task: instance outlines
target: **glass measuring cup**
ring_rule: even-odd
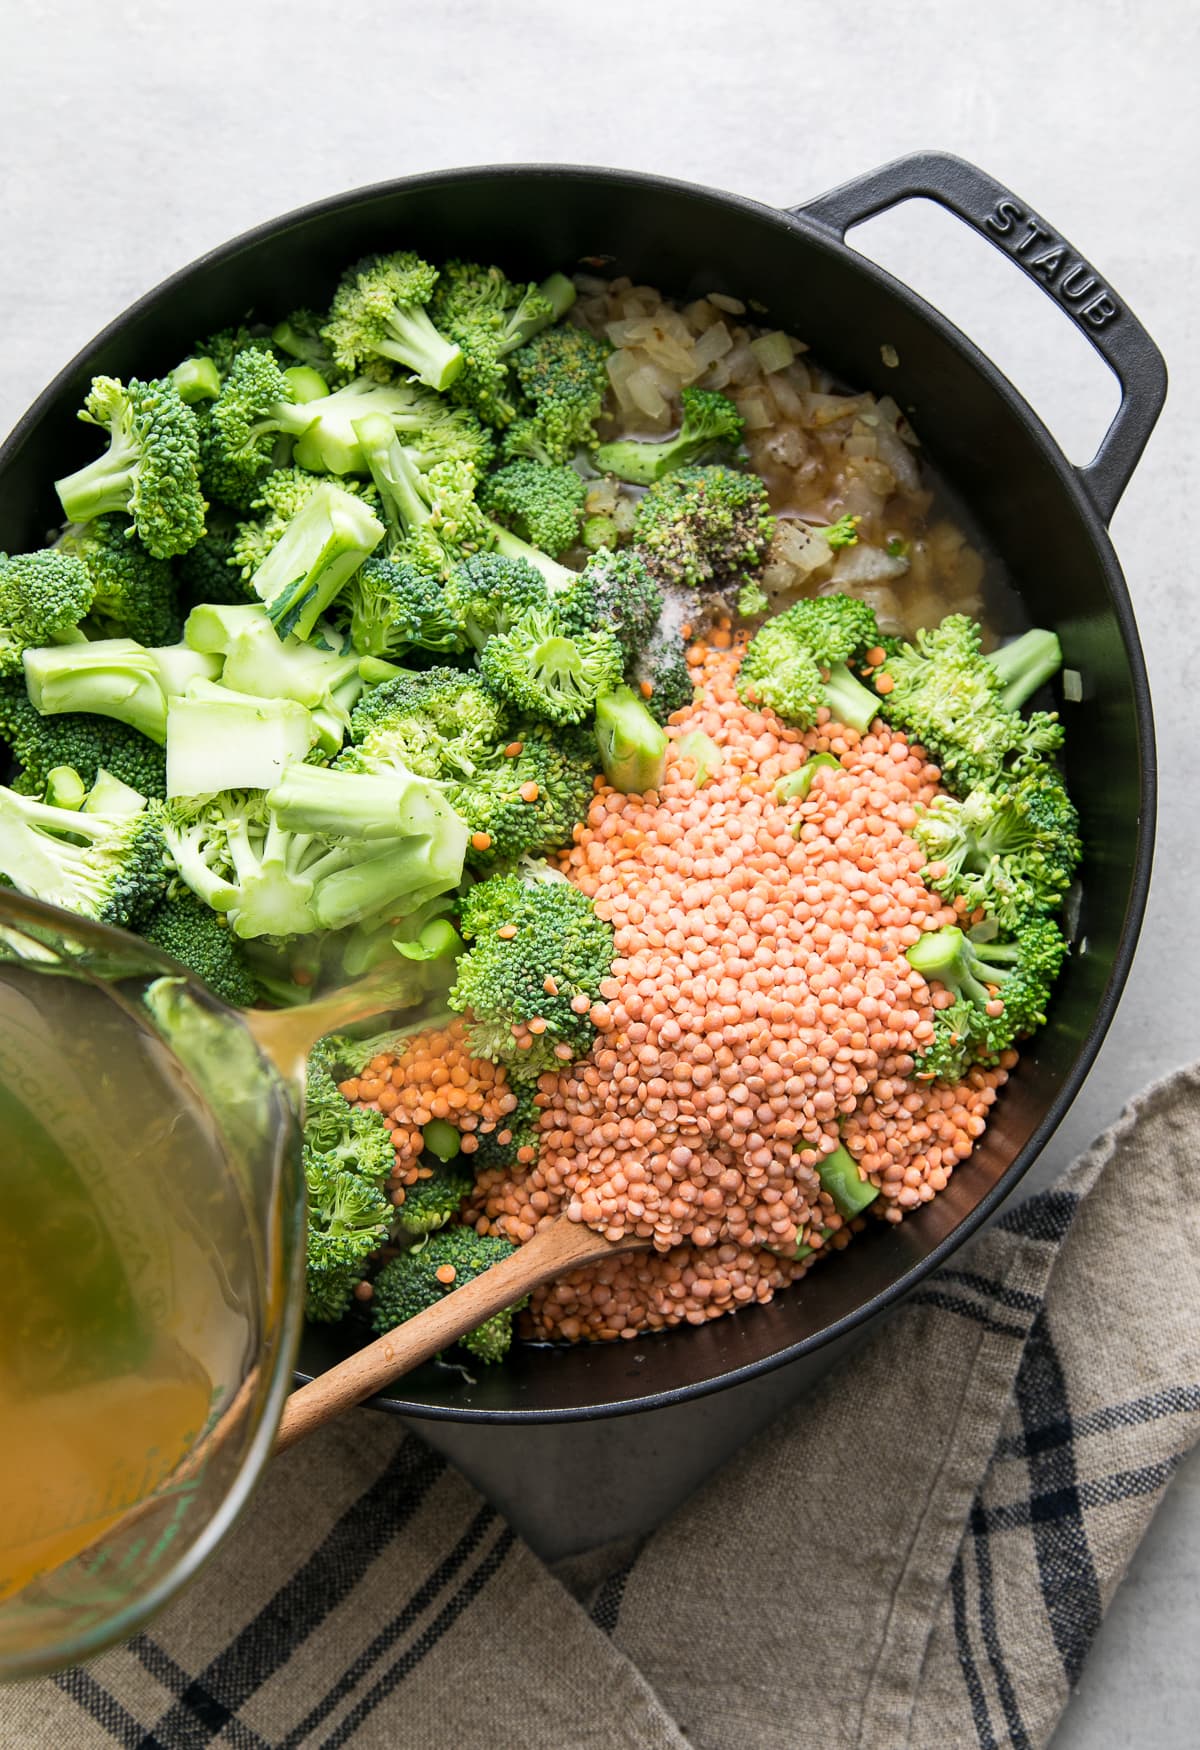
[[[0,1680],[43,1672],[83,1660],[132,1633],[185,1584],[233,1524],[269,1455],[287,1393],[303,1312],[304,1199],[297,1106],[305,1052],[315,1039],[347,1022],[419,1000],[420,972],[366,980],[297,1011],[234,1012],[148,944],[6,891],[0,894]]]

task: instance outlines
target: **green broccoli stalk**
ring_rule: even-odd
[[[565,595],[554,603],[566,633],[573,634],[604,629],[617,638],[627,664],[635,662],[655,634],[663,606],[663,594],[641,558],[631,550],[617,553],[602,550],[590,558]]]
[[[822,1188],[830,1197],[843,1219],[850,1220],[861,1213],[880,1196],[879,1188],[862,1175],[857,1161],[844,1147],[838,1146],[835,1150],[824,1156],[818,1165],[817,1172]]]
[[[767,621],[749,643],[738,677],[738,691],[743,700],[772,709],[785,720],[805,729],[813,726],[820,708],[827,707],[834,719],[864,734],[879,711],[878,697],[851,673],[848,662],[876,644],[879,635],[874,613],[867,604],[844,594],[797,601],[791,608]]]
[[[424,470],[415,454],[400,441],[385,416],[371,415],[353,425],[381,501],[388,532],[387,556],[443,576],[459,559],[489,545],[487,524],[474,500],[476,477],[471,463],[458,461],[437,462]]]
[[[1082,853],[1078,815],[1055,768],[1037,763],[1013,783],[992,789],[978,788],[961,801],[942,794],[922,813],[911,833],[931,861],[922,878],[947,899],[963,898],[968,914],[981,907],[1004,929],[1016,929],[1027,912],[1055,910],[1061,903]]]
[[[411,382],[381,383],[369,378],[355,378],[335,391],[308,402],[304,410],[308,422],[296,443],[292,460],[302,469],[339,475],[368,474],[368,465],[355,430],[355,422],[371,417],[388,419],[394,433],[403,436],[426,466],[445,461],[469,461],[478,471],[490,463],[494,447],[491,437],[472,415]]]
[[[323,317],[308,309],[302,308],[292,312],[271,331],[270,340],[276,349],[316,372],[329,383],[337,374],[332,352],[319,334]]]
[[[213,359],[205,356],[196,356],[183,361],[170,372],[170,378],[182,400],[189,405],[215,399],[221,391],[221,375]]]
[[[69,525],[55,544],[55,550],[83,562],[94,590],[87,628],[99,637],[126,636],[148,645],[167,645],[179,637],[181,623],[174,576],[169,563],[150,554],[130,529],[123,528],[116,518],[101,517],[86,525]],[[40,643],[57,641],[45,636]]]
[[[44,791],[50,770],[61,765],[77,769],[86,785],[94,782],[99,768],[106,768],[149,798],[165,797],[165,751],[141,734],[110,718],[74,712],[56,716],[42,716],[31,703],[23,678],[0,679],[0,737],[9,748],[19,770],[12,782],[23,793],[40,795]]]
[[[645,698],[650,715],[664,725],[674,713],[690,706],[693,702],[695,690],[691,671],[687,662],[687,646],[680,633],[660,626],[653,633],[648,643],[633,663],[631,679]]]
[[[51,769],[47,777],[44,801],[54,808],[74,811],[82,808],[88,795],[87,787],[76,769],[66,766],[59,766]]]
[[[678,739],[675,749],[679,755],[692,761],[694,766],[694,781],[697,789],[702,789],[714,772],[720,769],[725,762],[724,752],[718,744],[702,730],[693,730]]]
[[[131,378],[126,386],[113,377],[95,377],[79,418],[109,431],[110,446],[101,457],[55,483],[68,522],[86,523],[100,516],[126,513],[148,552],[161,559],[184,553],[203,536],[206,506],[199,479],[200,445],[197,419],[169,378],[145,382]]]
[[[23,663],[30,700],[42,715],[79,712],[112,717],[161,744],[166,740],[167,702],[153,653],[131,639],[112,639],[25,650]]]
[[[737,447],[743,435],[744,422],[735,404],[718,392],[686,386],[681,393],[682,420],[679,432],[669,440],[654,442],[626,439],[602,445],[592,455],[597,470],[637,485],[649,486],[679,467],[698,464]]]
[[[525,1081],[585,1054],[595,1035],[588,1013],[578,1014],[573,1004],[582,995],[592,1004],[600,1001],[599,985],[611,972],[613,949],[612,927],[598,918],[588,898],[563,878],[532,879],[512,874],[496,875],[468,890],[461,909],[460,930],[473,946],[459,961],[457,981],[448,998],[451,1008],[469,1013],[468,1037],[474,1054],[505,1064],[510,1075]],[[536,1020],[545,1024],[534,1032],[528,1025]]]
[[[461,349],[438,332],[426,309],[438,279],[437,270],[410,251],[366,257],[344,273],[331,304],[329,320],[320,331],[340,368],[350,371],[366,366],[377,367],[381,361],[399,364],[436,392],[446,391],[463,370],[465,361]]]
[[[607,364],[610,346],[581,328],[559,327],[546,329],[513,354],[513,369],[523,394],[521,416],[507,429],[503,446],[508,457],[529,457],[541,463],[568,463],[579,449],[591,447],[596,442],[595,423],[601,412],[608,383]]]
[[[261,996],[261,989],[245,958],[243,947],[229,928],[225,919],[185,890],[163,899],[140,925],[141,936],[204,981],[220,998],[236,1007],[252,1008]]]
[[[371,1320],[376,1331],[382,1335],[412,1318],[513,1253],[516,1248],[501,1236],[481,1235],[463,1224],[443,1228],[388,1262],[375,1278]],[[514,1315],[519,1307],[513,1306],[494,1315],[482,1325],[458,1340],[463,1348],[481,1362],[500,1362],[511,1347]]]
[[[223,685],[204,680],[193,682],[187,693],[170,698],[166,714],[167,768],[166,794],[171,798],[204,796],[231,789],[263,789],[272,786],[291,762],[304,760],[317,739],[311,714],[301,704],[288,698],[261,697],[233,690]]]
[[[764,562],[775,524],[764,483],[755,475],[717,465],[676,469],[651,486],[638,506],[633,524],[633,545],[659,584],[704,588],[738,587],[752,581]]]
[[[551,594],[567,591],[574,583],[578,574],[539,548],[524,540],[512,531],[495,522],[487,522],[486,527],[488,538],[497,555],[507,559],[524,563],[537,571]]]
[[[817,774],[822,768],[839,769],[842,762],[835,756],[828,753],[820,753],[812,756],[802,765],[779,779],[774,786],[774,797],[781,802],[806,800]]]
[[[158,806],[143,806],[137,813],[102,814],[57,807],[0,787],[0,872],[18,891],[81,916],[123,927],[136,927],[163,894],[165,883],[163,830]]]
[[[489,690],[518,711],[559,724],[578,723],[593,712],[598,694],[617,688],[622,682],[623,660],[620,644],[609,631],[590,631],[567,637],[553,611],[534,609],[523,614],[508,631],[491,636],[478,659],[480,675]]]
[[[951,615],[937,627],[917,632],[913,641],[891,647],[884,667],[875,675],[876,686],[887,677],[877,708],[884,718],[926,749],[941,768],[946,786],[962,794],[992,783],[1017,763],[1053,752],[1062,742],[1062,729],[1054,713],[1036,712],[1025,718],[1005,702],[1006,696],[1022,701],[1045,676],[1045,645],[1039,640],[1024,646],[1025,651],[1042,653],[1031,660],[1019,652],[1007,659],[1002,672],[980,652],[980,626],[966,615]]]
[[[281,637],[291,633],[304,640],[310,636],[320,618],[366,558],[384,538],[385,528],[362,499],[324,482],[308,498],[250,580],[254,591],[266,606],[270,621]]]
[[[936,1012],[934,1040],[918,1063],[919,1070],[952,1081],[960,1080],[971,1060],[992,1060],[1019,1038],[1036,1030],[1045,1021],[1045,1005],[1068,948],[1061,931],[1048,918],[1032,917],[1021,925],[1014,938],[978,942],[954,925],[926,933],[907,950],[906,959],[925,980],[940,983],[958,999],[950,1007]]]
[[[80,642],[84,635],[77,629],[93,605],[95,584],[88,570],[78,557],[50,549],[10,556],[0,554],[0,676],[21,674],[26,650],[48,644]]]
[[[668,740],[664,729],[652,717],[642,699],[626,685],[602,694],[596,701],[595,736],[605,774],[613,787],[625,793],[643,794],[660,789],[664,775]]]
[[[308,1225],[306,1243],[306,1317],[320,1323],[340,1319],[349,1307],[356,1284],[364,1278],[369,1259],[389,1238],[392,1207],[383,1191],[363,1178],[339,1167],[334,1159],[305,1144],[304,1167],[308,1199]]]
[[[359,569],[342,595],[341,608],[349,611],[349,637],[354,650],[364,655],[395,659],[417,649],[442,653],[462,650],[464,639],[438,580],[406,563],[373,556]]]
[[[510,462],[484,481],[479,496],[482,509],[547,554],[557,557],[578,540],[586,487],[580,475],[569,465],[542,465],[525,457]]]
[[[1054,632],[1042,629],[1032,629],[988,655],[986,659],[999,682],[1001,702],[1007,710],[1018,711],[1037,689],[1051,679],[1062,666],[1062,653],[1060,641]]]
[[[358,652],[328,626],[320,625],[314,630],[314,641],[307,643],[292,636],[280,640],[263,607],[202,604],[190,614],[184,634],[190,647],[223,660],[221,683],[230,690],[267,699],[290,699],[336,722],[336,737],[329,751],[339,750],[349,729],[351,711],[363,689]]]

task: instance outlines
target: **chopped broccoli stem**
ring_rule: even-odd
[[[1059,671],[1063,661],[1060,641],[1054,632],[1042,629],[1032,629],[991,653],[986,659],[999,681],[1001,702],[1007,710],[1018,711],[1035,691]]]
[[[114,718],[161,744],[166,741],[167,703],[153,653],[131,639],[115,639],[26,650],[24,657],[26,683],[32,704],[44,715],[81,712]]]
[[[198,681],[185,694],[173,696],[167,707],[167,796],[172,798],[204,796],[227,790],[271,788],[291,763],[304,761],[316,738],[312,717],[302,705],[288,698],[267,698],[239,692],[214,682]]]
[[[817,1172],[823,1189],[827,1192],[839,1214],[848,1220],[861,1213],[880,1196],[879,1189],[861,1174],[857,1161],[844,1147],[839,1146],[818,1163]]]
[[[71,767],[59,766],[52,769],[47,777],[45,799],[47,805],[66,810],[75,811],[83,807],[88,791],[80,774]]]
[[[457,1129],[445,1120],[436,1119],[424,1127],[422,1138],[423,1147],[436,1155],[439,1160],[446,1162],[453,1160],[461,1151],[461,1137]]]
[[[216,399],[221,389],[221,376],[214,361],[210,357],[199,356],[185,360],[172,371],[171,379],[182,400],[187,404]]]
[[[699,463],[736,447],[742,437],[745,422],[734,403],[716,391],[685,387],[681,394],[682,420],[678,434],[664,441],[622,440],[602,445],[593,454],[596,469],[637,485],[649,486],[677,468]]]
[[[641,698],[626,685],[599,696],[596,703],[595,736],[605,774],[614,788],[626,793],[643,794],[660,789],[664,775],[668,739],[665,731],[650,714]]]
[[[807,798],[818,771],[823,768],[840,768],[840,759],[828,753],[820,753],[810,757],[804,764],[778,780],[774,788],[774,795],[779,802],[792,800],[803,801]]]
[[[281,637],[291,633],[303,639],[311,635],[319,619],[386,533],[383,525],[362,499],[324,482],[310,496],[251,578],[253,589],[265,605],[272,624]]]
[[[724,754],[718,744],[702,730],[694,730],[683,736],[676,744],[676,751],[683,757],[692,761],[695,769],[694,781],[698,790],[702,789],[712,774],[724,764]]]

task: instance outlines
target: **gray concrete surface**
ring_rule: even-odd
[[[1195,605],[1193,509],[1200,455],[1193,399],[1200,388],[1195,288],[1200,244],[1195,202],[1200,15],[1184,0],[1012,0],[1002,9],[931,0],[919,8],[867,0],[840,12],[802,0],[741,9],[706,0],[614,0],[594,9],[547,0],[445,0],[439,7],[321,8],[307,0],[209,1],[201,10],[169,2],[7,0],[0,17],[0,427],[6,430],[40,386],[100,325],[158,279],[242,227],[320,195],[398,173],[491,160],[577,161],[646,168],[790,205],[903,151],[938,145],[975,159],[1041,210],[1097,263],[1160,341],[1174,378],[1167,414],[1113,524],[1145,640],[1158,712],[1163,790],[1157,873],[1140,953],[1119,1018],[1077,1104],[1035,1172],[1046,1181],[1146,1082],[1200,1052],[1196,941],[1187,935],[1200,841],[1196,774]],[[798,1391],[786,1371],[734,1393],[668,1412],[590,1427],[518,1430],[425,1427],[548,1554],[649,1525]],[[1182,1471],[1115,1602],[1055,1750],[1194,1744],[1200,1691],[1200,1459]],[[865,229],[858,240],[933,297],[1003,363],[1078,461],[1093,449],[1113,404],[1113,384],[1056,314],[970,238],[914,207]]]

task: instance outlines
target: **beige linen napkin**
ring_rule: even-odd
[[[325,1747],[448,1746],[494,1750],[804,1750],[1036,1746],[1048,1740],[1105,1610],[1170,1478],[1200,1428],[1200,1206],[1192,1182],[1200,1149],[1200,1067],[1149,1088],[1055,1187],[1014,1209],[929,1282],[831,1378],[796,1406],[641,1545],[549,1571],[447,1463],[384,1416],[359,1411],[274,1463],[244,1522],[188,1593],[132,1643],[60,1677],[0,1691],[0,1742],[27,1750]]]

